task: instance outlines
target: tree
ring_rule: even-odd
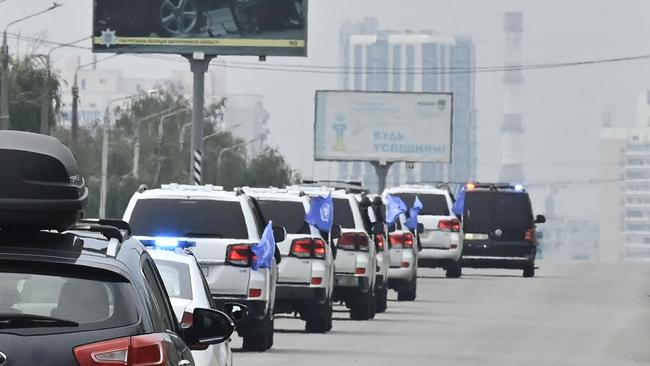
[[[244,178],[247,185],[258,187],[283,187],[292,183],[292,170],[277,150],[269,148],[252,160],[249,165]]]
[[[25,131],[40,132],[41,98],[52,98],[48,112],[50,129],[55,126],[56,116],[60,111],[61,101],[60,96],[61,82],[59,76],[53,73],[48,75],[47,67],[41,63],[42,58],[37,55],[30,55],[23,58],[12,60],[9,81],[9,93],[11,129]]]

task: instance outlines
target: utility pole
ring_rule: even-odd
[[[393,164],[393,162],[379,161],[373,161],[369,163],[375,168],[375,170],[378,180],[378,194],[382,194],[386,187],[387,176],[390,168]]]
[[[78,129],[79,125],[78,114],[79,88],[77,82],[77,73],[75,73],[74,78],[74,83],[71,90],[72,92],[72,103],[71,126],[71,148],[73,152],[76,152],[78,147]]]
[[[2,45],[0,49],[0,89],[0,130],[5,130],[9,129],[10,124],[8,95],[9,91],[9,68],[9,58],[6,32],[4,32]]]
[[[202,167],[203,145],[204,112],[205,94],[205,74],[209,67],[210,62],[215,56],[206,56],[204,53],[198,52],[190,56],[185,56],[190,61],[190,65],[193,76],[193,97],[192,120],[191,150],[190,155],[190,183],[196,185],[202,185]]]

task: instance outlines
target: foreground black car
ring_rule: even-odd
[[[463,220],[464,238],[464,246],[462,256],[462,267],[522,269],[524,277],[533,277],[535,273],[535,262],[537,249],[536,224],[543,223],[547,220],[541,214],[534,218],[529,195],[521,186],[498,184],[469,184],[465,196]]]
[[[52,366],[69,365],[89,366],[110,365],[190,366],[194,363],[190,350],[225,341],[234,331],[232,320],[224,313],[207,309],[195,309],[190,327],[181,328],[174,314],[161,278],[153,261],[141,243],[129,237],[129,227],[125,222],[107,220],[83,221],[79,219],[87,191],[71,153],[54,138],[22,132],[0,131],[0,219],[0,361],[3,366],[26,365]]]

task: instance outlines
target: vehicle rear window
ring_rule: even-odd
[[[450,214],[446,196],[442,194],[427,194],[405,193],[397,193],[393,195],[400,197],[406,204],[409,208],[414,206],[416,195],[422,203],[423,207],[419,214],[422,215],[445,216],[449,216]]]
[[[138,201],[133,211],[130,221],[130,225],[134,235],[155,237],[160,236],[193,237],[248,239],[248,231],[241,205],[239,201],[231,201],[176,199],[144,199]]]
[[[517,227],[528,228],[533,226],[532,211],[529,196],[525,193],[497,192],[467,192],[465,200],[464,217],[464,228],[466,232],[488,232],[495,228],[508,227]]]
[[[168,294],[170,298],[176,298],[188,300],[192,300],[192,288],[190,270],[189,265],[182,263],[164,260],[153,259],[162,279]]]
[[[333,201],[333,215],[334,213],[333,222],[334,225],[339,225],[343,228],[347,228],[351,229],[356,227],[352,210],[349,199],[345,198],[334,198]]]
[[[63,333],[96,330],[121,327],[137,323],[138,317],[133,301],[136,295],[130,283],[116,275],[95,274],[91,275],[69,267],[49,273],[43,270],[31,271],[32,266],[23,264],[17,265],[0,265],[0,331],[25,335]],[[75,273],[73,277],[67,273]]]
[[[285,228],[289,234],[310,234],[310,227],[305,221],[305,216],[306,212],[303,202],[287,201],[265,200],[258,199],[257,201],[265,220],[272,220],[274,226],[281,226]]]

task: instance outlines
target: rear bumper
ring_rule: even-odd
[[[309,285],[300,285],[278,284],[276,288],[276,307],[278,301],[313,302],[324,303],[326,300],[326,289],[323,287],[309,287]]]
[[[422,259],[426,260],[433,259],[431,260],[440,259],[447,260],[458,261],[461,256],[463,249],[462,245],[455,244],[453,245],[458,245],[454,248],[444,248],[443,246],[436,248],[427,247],[423,247],[418,256],[421,261]]]
[[[537,249],[536,245],[522,242],[486,243],[478,241],[466,242],[462,259],[462,263],[464,267],[484,268],[494,268],[521,269],[534,264]]]
[[[388,281],[388,287],[390,288],[392,282],[408,282],[412,280],[415,276],[416,268],[412,264],[409,268],[398,267],[394,267],[389,268]]]
[[[344,300],[371,293],[372,289],[369,277],[360,276],[356,276],[352,274],[336,274],[335,281],[334,291],[332,296],[335,301]]]

